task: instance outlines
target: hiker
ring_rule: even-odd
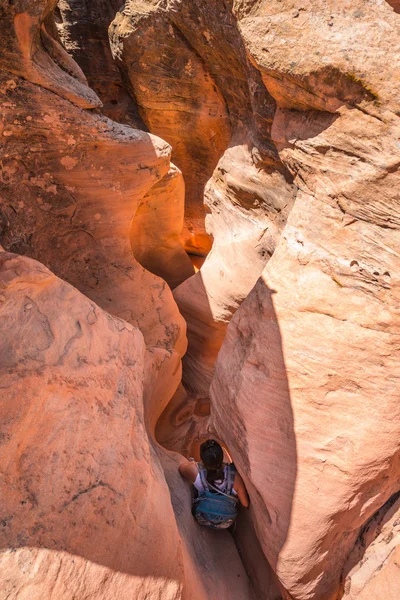
[[[233,464],[223,464],[223,450],[219,443],[214,440],[210,439],[200,445],[200,456],[202,462],[196,463],[191,459],[179,465],[179,473],[193,483],[195,495],[193,502],[192,513],[199,524],[215,529],[224,529],[229,527],[235,522],[238,512],[237,508],[238,500],[245,507],[249,507],[249,498],[243,481]]]

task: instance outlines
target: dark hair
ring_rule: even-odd
[[[213,484],[214,481],[224,479],[223,458],[223,450],[219,443],[212,439],[210,439],[200,445],[200,456],[203,464],[207,471],[207,481]]]

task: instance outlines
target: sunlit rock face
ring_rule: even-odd
[[[396,493],[362,529],[353,550],[349,556],[344,571],[344,591],[343,600],[377,600],[382,598],[393,600],[397,597],[400,584],[399,558],[400,550],[400,506],[399,493]]]
[[[180,234],[183,227],[184,215],[185,187],[182,173],[173,164],[161,181],[154,185],[141,201],[136,212],[130,231],[131,246],[135,257],[143,267],[165,280],[172,289],[194,274],[194,268],[188,255],[184,250],[180,241]]]
[[[4,50],[0,63],[0,100],[2,108],[0,124],[2,147],[0,180],[1,192],[1,235],[4,248],[29,255],[39,260],[110,312],[140,327],[149,345],[160,346],[183,353],[185,348],[185,325],[178,312],[167,284],[143,269],[133,258],[129,237],[131,222],[141,199],[169,171],[170,148],[167,143],[156,137],[83,110],[82,104],[87,107],[89,98],[101,103],[91,89],[61,69],[50,57],[39,39],[40,27],[54,4],[40,10],[36,3],[26,3],[26,11],[20,14],[16,7],[2,9],[15,30],[8,39],[8,31],[0,42]],[[48,70],[41,70],[43,65],[51,65]],[[29,53],[26,45],[31,35]],[[43,80],[44,74],[52,80]]]
[[[272,255],[293,203],[294,196],[293,187],[276,165],[265,159],[254,145],[242,144],[231,147],[226,151],[206,189],[205,201],[211,213],[207,218],[208,229],[213,235],[214,245],[201,270],[175,290],[174,295],[181,312],[188,324],[188,351],[184,359],[184,374],[183,381],[186,388],[195,399],[208,397],[216,359],[225,336],[226,328],[233,314],[255,284],[266,263]]]
[[[127,2],[116,16],[110,28],[111,47],[117,62],[128,76],[142,116],[150,131],[160,135],[172,145],[172,159],[182,171],[186,186],[184,243],[187,250],[202,254],[210,248],[202,247],[204,214],[203,199],[209,214],[206,219],[206,232],[213,240],[213,248],[200,272],[177,288],[174,296],[188,324],[189,350],[185,358],[184,383],[194,401],[207,397],[216,357],[223,340],[226,326],[231,316],[253,286],[273,251],[293,202],[295,193],[290,174],[281,163],[270,134],[276,104],[266,89],[259,72],[249,61],[234,15],[223,2],[133,2]]]
[[[248,52],[278,106],[271,131],[281,159],[292,174],[299,191],[275,251],[258,282],[229,324],[211,388],[213,424],[221,438],[225,440],[251,492],[254,521],[263,550],[291,597],[297,600],[329,600],[338,598],[346,573],[345,564],[364,524],[399,488],[399,334],[400,330],[399,299],[399,140],[400,136],[398,71],[400,19],[386,3],[344,3],[307,2],[299,9],[293,1],[234,4]]]
[[[0,439],[2,516],[0,563],[2,578],[2,596],[15,600],[22,598],[37,600],[53,596],[65,600],[73,594],[95,600],[159,597],[163,600],[206,600],[226,595],[234,600],[255,599],[252,588],[229,532],[202,534],[190,513],[191,491],[177,472],[177,457],[168,455],[152,441],[154,424],[180,378],[176,360],[169,359],[161,348],[146,348],[142,334],[130,324],[108,314],[70,285],[59,279],[41,264],[31,259],[2,251],[0,255],[0,316],[2,327],[0,342],[0,370],[2,435]],[[165,479],[171,487],[172,499]]]
[[[3,33],[0,72],[1,140],[0,239],[5,249],[38,258],[85,293],[86,297],[35,260],[0,250],[0,343],[1,433],[2,509],[1,553],[2,592],[10,599],[76,598],[125,600],[155,597],[165,600],[255,599],[253,589],[230,534],[201,531],[191,515],[191,489],[178,473],[179,456],[166,453],[154,440],[154,426],[181,379],[180,357],[185,349],[185,326],[166,283],[137,264],[131,250],[173,285],[194,271],[177,240],[183,220],[183,181],[179,170],[170,165],[170,148],[164,140],[81,109],[102,106],[96,94],[88,87],[84,74],[57,43],[51,13],[55,3],[41,2],[0,3]],[[135,229],[133,218],[136,214],[142,226]]]
[[[167,486],[160,463],[149,440],[145,425],[144,398],[149,395],[147,371],[150,362],[142,334],[130,324],[110,315],[35,260],[0,251],[0,369],[2,434],[0,444],[2,516],[0,563],[2,578],[1,597],[40,599],[54,597],[67,600],[73,596],[91,599],[144,599],[153,596],[173,600],[182,598],[184,582],[183,553]],[[170,363],[169,373],[164,364],[164,375],[172,379],[175,366]]]
[[[204,187],[230,140],[230,121],[224,99],[207,67],[172,21],[162,6],[151,2],[138,3],[127,2],[110,27],[111,47],[118,64],[123,68],[133,90],[143,120],[151,132],[155,133],[170,143],[173,149],[172,159],[182,172],[185,180],[186,192],[185,229],[182,237],[186,250],[200,254],[207,254],[211,246],[211,241],[204,228],[205,214],[203,204]]]
[[[0,242],[8,252],[0,253],[0,376],[2,424],[0,447],[4,490],[1,559],[7,599],[79,598],[189,600],[282,600],[398,600],[399,401],[399,182],[400,152],[399,93],[400,19],[397,1],[327,0],[215,0],[129,0],[122,8],[116,1],[56,0],[0,0]],[[198,457],[199,442],[212,435],[226,444],[250,491],[251,508],[234,532],[251,584],[229,533],[201,530],[192,518],[190,489],[177,472],[179,456],[160,446]],[[206,260],[196,275],[181,245]],[[186,319],[189,341],[181,382],[180,358],[186,347]],[[286,591],[278,592],[270,564]],[[105,35],[110,21],[110,50]]]

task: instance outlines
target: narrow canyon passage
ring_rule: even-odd
[[[398,191],[400,182],[400,13],[396,0],[305,0],[301,7],[291,0],[0,0],[0,579],[0,600],[303,600],[399,600],[400,359],[400,217]],[[250,510],[241,510],[234,531],[213,531],[198,525],[191,514],[191,486],[177,472],[182,456],[199,458],[200,443],[211,436],[222,443],[236,465],[250,495]]]

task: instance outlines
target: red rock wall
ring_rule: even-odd
[[[166,482],[146,432],[143,403],[147,354],[142,334],[131,325],[106,313],[71,286],[57,278],[40,263],[14,254],[0,252],[1,317],[0,362],[2,436],[0,445],[2,526],[0,536],[1,598],[68,599],[73,595],[80,598],[146,598],[150,592],[164,598],[181,598],[184,580],[182,549]],[[170,362],[170,377],[174,367]]]
[[[176,241],[183,216],[181,195],[168,187],[170,148],[163,140],[85,110],[102,104],[88,85],[81,70],[50,35],[52,3],[26,3],[0,5],[4,28],[0,66],[0,180],[1,243],[7,249],[39,258],[85,293],[86,297],[36,261],[1,250],[0,291],[1,330],[0,341],[1,432],[0,441],[2,520],[0,559],[1,597],[16,600],[23,595],[30,598],[143,598],[156,596],[163,599],[253,598],[253,590],[229,533],[223,533],[216,544],[211,531],[200,534],[190,512],[190,490],[177,473],[178,457],[168,455],[154,442],[154,425],[177,387],[181,376],[180,357],[185,349],[185,326],[166,283],[136,263],[131,251],[132,221],[138,207],[143,220],[144,202],[150,211],[142,226],[157,225],[156,213],[171,200],[173,206],[154,238],[159,246],[168,238],[174,240],[170,261],[180,253]],[[150,233],[139,248],[150,251]],[[175,497],[172,505],[166,477]]]
[[[397,598],[398,583],[399,375],[399,79],[400,22],[394,2],[272,0],[126,2],[61,0],[53,23],[54,0],[7,2],[0,2],[0,243],[8,252],[0,252],[0,386],[3,391],[1,453],[3,511],[0,562],[6,598],[81,598],[233,599],[356,600]],[[234,535],[251,583],[229,534],[200,529],[190,515],[190,488],[176,472],[180,456],[161,447],[196,455],[200,441],[213,434],[227,446],[249,489],[252,505]],[[189,251],[208,256],[196,275],[178,238]],[[151,133],[128,127],[142,121]],[[105,32],[110,21],[111,51]]]
[[[211,393],[214,426],[230,448],[251,492],[255,526],[266,556],[293,598],[323,600],[339,598],[344,565],[364,523],[398,490],[399,459],[398,432],[398,269],[398,215],[399,151],[398,84],[393,71],[387,72],[381,51],[383,40],[388,53],[399,42],[400,24],[388,7],[362,3],[338,5],[310,1],[299,10],[290,2],[262,2],[239,22],[247,47],[278,107],[272,129],[273,139],[299,190],[292,210],[275,251],[258,282],[228,326],[226,339],[219,355]]]

